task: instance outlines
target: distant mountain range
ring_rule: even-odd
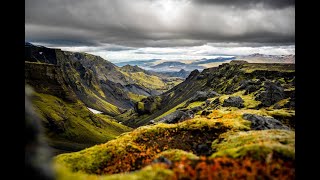
[[[119,66],[130,65],[134,66],[136,65],[144,69],[156,72],[160,72],[169,74],[172,72],[179,72],[180,70],[184,70],[190,73],[192,71],[195,69],[202,70],[207,68],[216,67],[223,63],[227,63],[233,60],[244,60],[250,63],[295,63],[295,55],[268,55],[256,53],[256,54],[247,55],[243,56],[221,56],[213,58],[207,59],[207,58],[192,60],[173,60],[175,61],[170,60],[156,59],[145,60],[131,61],[116,63],[115,64]]]

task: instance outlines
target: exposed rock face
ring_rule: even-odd
[[[194,97],[192,98],[191,98],[190,102],[201,101],[205,101],[208,97],[208,95],[207,97],[208,93],[203,91],[197,91]]]
[[[251,80],[245,80],[241,81],[239,85],[240,85],[239,90],[245,89],[243,90],[245,90],[245,94],[249,94],[256,91],[260,89],[262,82],[259,80],[255,81]]]
[[[197,91],[193,97],[189,100],[190,104],[191,102],[200,101],[204,101],[208,99],[208,98],[212,98],[220,95],[220,94],[214,91],[207,92],[203,91]]]
[[[206,144],[199,144],[198,146],[197,144],[195,150],[197,155],[204,156],[210,156],[212,153],[212,149]]]
[[[237,96],[233,96],[231,97],[227,98],[229,99],[224,100],[223,105],[224,107],[228,107],[228,106],[241,108],[244,107],[243,103],[244,103],[243,99],[241,97]]]
[[[195,77],[200,74],[199,70],[195,69],[197,70],[192,71],[189,75],[186,80],[189,80]]]
[[[286,98],[290,98],[288,103],[287,103],[283,106],[286,108],[291,108],[289,109],[295,108],[295,91],[293,90],[289,90],[291,91],[284,91]]]
[[[283,124],[278,120],[270,117],[266,117],[253,114],[243,114],[243,118],[247,120],[251,121],[251,129],[256,130],[276,129],[284,129],[289,130],[289,127]]]
[[[76,96],[70,87],[67,86],[65,81],[63,78],[62,72],[60,70],[56,65],[50,64],[45,64],[29,62],[25,62],[25,78],[26,84],[28,84],[34,88],[37,92],[50,94],[58,97],[69,102],[75,102],[76,100]]]
[[[152,163],[163,163],[169,166],[169,168],[172,164],[172,162],[168,159],[163,156],[160,156],[160,157],[152,161]]]
[[[261,101],[261,106],[267,107],[272,105],[281,100],[285,98],[284,90],[282,86],[279,84],[274,83],[270,81],[265,81],[264,84],[264,91],[260,92],[256,98],[256,100]]]
[[[175,123],[180,122],[184,120],[189,119],[193,117],[192,115],[186,112],[180,111],[182,110],[178,110],[174,112],[161,118],[158,122],[171,124]]]
[[[138,112],[138,113],[143,114],[153,113],[154,111],[158,109],[161,103],[161,98],[157,97],[153,98],[151,98],[148,97],[144,99],[140,102],[138,102],[136,107]]]

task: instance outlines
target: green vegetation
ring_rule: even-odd
[[[147,97],[147,96],[137,94],[131,93],[133,92],[128,92],[128,95],[130,99],[134,102],[138,102]]]
[[[75,171],[82,171],[87,173],[104,174],[110,174],[124,172],[139,169],[147,165],[155,158],[158,153],[171,149],[178,149],[191,152],[196,153],[193,147],[196,143],[211,142],[219,135],[230,130],[243,130],[249,128],[228,122],[213,120],[209,120],[205,118],[197,118],[176,124],[160,124],[152,126],[147,126],[141,127],[131,132],[123,134],[119,137],[104,144],[98,145],[92,147],[78,152],[63,154],[56,157],[56,162],[65,166]]]
[[[108,175],[102,175],[88,174],[81,172],[73,172],[69,169],[61,165],[57,164],[55,164],[55,169],[57,176],[56,180],[88,180],[86,179],[95,180],[120,180],[124,179],[137,180],[142,180],[146,179],[155,180],[169,179],[173,177],[174,173],[161,164],[157,165],[148,166],[138,171],[133,172],[129,173],[120,174]]]
[[[248,157],[260,160],[264,160],[265,159],[272,154],[275,157],[285,159],[294,159],[295,151],[295,134],[293,131],[283,130],[258,130],[260,131],[236,132],[228,132],[223,134],[217,139],[212,143],[212,147],[216,152],[210,157],[217,157],[226,156],[234,158],[239,158]]]
[[[186,109],[190,109],[196,107],[201,106],[205,103],[202,101],[195,101],[197,102],[193,102],[189,104],[186,108]]]
[[[81,102],[69,103],[66,102],[61,99],[54,96],[40,93],[36,93],[33,101],[36,112],[38,112],[40,117],[48,131],[47,136],[52,139],[51,143],[54,143],[53,146],[59,146],[56,148],[64,148],[63,142],[66,141],[65,146],[68,146],[68,148],[72,148],[72,144],[67,143],[72,142],[83,144],[87,147],[99,143],[103,143],[112,139],[113,139],[122,133],[132,130],[131,129],[112,120],[108,117],[103,115],[95,115],[88,110]]]
[[[167,150],[162,152],[158,154],[155,158],[164,157],[168,159],[168,160],[175,161],[179,161],[183,159],[186,159],[195,160],[199,159],[199,157],[192,153],[177,149],[169,149],[171,150]]]
[[[39,80],[33,83],[36,91],[33,102],[36,112],[38,112],[46,130],[46,139],[52,147],[68,152],[54,157],[54,165],[58,179],[187,179],[294,179],[295,149],[295,132],[291,130],[253,130],[255,125],[250,121],[243,119],[243,114],[253,114],[263,116],[274,117],[282,123],[291,125],[289,129],[294,129],[295,112],[294,107],[294,66],[281,64],[255,64],[234,62],[200,72],[194,71],[187,80],[179,84],[180,80],[176,78],[168,79],[146,71],[136,66],[117,67],[99,57],[84,53],[63,53],[57,50],[57,66],[47,66],[41,62],[33,63],[27,69],[26,78],[28,82]],[[171,124],[159,123],[159,119],[178,110],[185,111],[176,114],[179,123]],[[224,100],[232,96],[240,96],[244,106],[232,107],[234,102],[223,105]],[[86,106],[105,112],[103,114],[94,114],[89,111]],[[151,94],[163,93],[159,95],[148,97],[140,94]],[[121,124],[124,123],[136,128],[134,130]],[[150,120],[157,121],[152,124]],[[177,85],[168,91],[173,85]]]
[[[142,102],[138,102],[138,110],[143,111],[145,110],[144,105],[144,103]]]
[[[223,101],[229,98],[230,97],[234,96],[238,96],[242,98],[244,102],[243,105],[244,103],[245,108],[252,109],[256,108],[261,102],[256,100],[255,101],[255,97],[254,93],[253,93],[246,95],[245,94],[245,90],[241,90],[243,91],[239,91],[234,93],[230,95],[222,95],[219,100],[220,102],[221,103],[225,102]]]
[[[270,64],[266,63],[247,63],[249,64],[244,64],[242,70],[243,70],[247,73],[251,73],[255,71],[270,71],[287,72],[294,72],[294,64],[287,64],[274,63]]]
[[[156,118],[155,120],[158,120],[165,116],[170,114],[177,110],[179,108],[183,107],[185,105],[186,101],[178,105],[167,111],[161,115]]]
[[[152,75],[148,75],[143,72],[125,72],[121,71],[122,74],[129,80],[129,79],[133,81],[137,84],[147,88],[150,89],[160,90],[164,90],[166,89],[166,85],[159,77]]]

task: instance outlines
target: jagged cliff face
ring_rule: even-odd
[[[76,102],[77,100],[75,93],[72,90],[69,86],[67,86],[65,81],[63,78],[62,73],[58,66],[53,64],[42,63],[32,62],[26,62],[25,65],[25,83],[31,86],[35,89],[40,93],[50,94],[54,96],[58,97],[66,101],[72,102]]]
[[[75,151],[97,144],[105,142],[112,139],[122,133],[130,130],[131,129],[112,121],[112,118],[105,116],[97,116],[89,111],[84,103],[80,101],[76,94],[71,87],[63,77],[63,73],[58,65],[35,62],[25,62],[25,77],[26,83],[32,87],[34,91],[32,98],[33,107],[40,119],[45,130],[45,137],[48,144],[54,149],[56,153]]]

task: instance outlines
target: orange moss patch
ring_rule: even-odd
[[[239,130],[242,128],[227,122],[218,122],[214,120],[209,120],[205,118],[197,118],[195,119],[189,120],[176,124],[159,124],[152,126],[148,126],[142,127],[121,136],[116,139],[100,145],[94,146],[79,152],[63,154],[56,157],[57,162],[69,168],[74,171],[80,171],[91,174],[112,174],[137,170],[142,168],[150,164],[157,154],[170,149],[178,149],[197,154],[196,147],[201,144],[205,144],[210,148],[213,140],[223,133],[234,129]]]
[[[294,161],[284,161],[280,159],[277,159],[270,162],[265,162],[254,160],[249,158],[241,159],[235,159],[224,157],[212,159],[209,159],[205,157],[201,157],[200,160],[195,160],[191,161],[186,159],[182,160],[179,162],[175,162],[171,168],[174,173],[174,177],[171,179],[237,179],[295,179],[295,165]]]

